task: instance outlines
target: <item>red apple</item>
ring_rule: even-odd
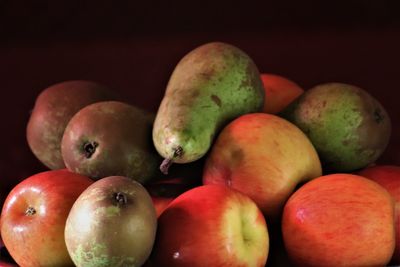
[[[265,266],[269,249],[269,239],[267,227],[264,217],[258,207],[250,198],[236,190],[220,185],[206,185],[196,187],[182,194],[172,201],[158,219],[158,231],[150,262],[155,266],[189,266],[193,267],[216,266],[223,267],[228,266],[233,267],[238,266],[242,267],[249,266]]]
[[[3,267],[18,267],[18,266],[12,263],[7,262],[2,260],[1,258],[0,261],[0,266]]]
[[[391,261],[395,264],[400,264],[400,166],[382,165],[376,165],[371,167],[366,168],[358,172],[359,175],[363,176],[372,180],[376,182],[385,188],[391,195],[394,199],[395,203],[395,220],[396,242],[396,248]]]
[[[265,92],[265,99],[264,103],[263,112],[273,114],[277,114],[285,108],[295,99],[303,93],[305,92],[301,87],[294,82],[284,77],[275,74],[263,73],[261,75],[261,79],[263,83]]]
[[[285,246],[289,256],[297,266],[385,266],[391,259],[395,246],[394,219],[394,203],[388,192],[378,184],[360,176],[349,174],[332,174],[317,178],[300,187],[289,199],[285,205],[282,220],[282,232]]]
[[[12,259],[8,252],[4,246],[4,243],[2,242],[1,235],[0,238],[0,267],[16,267],[18,266],[14,264]]]
[[[1,215],[0,228],[2,238],[6,247],[13,258],[18,264],[25,267],[34,266],[73,266],[64,241],[64,230],[67,217],[74,202],[78,197],[93,181],[87,177],[73,173],[64,169],[42,172],[34,175],[24,180],[14,187],[7,197],[3,207]]]

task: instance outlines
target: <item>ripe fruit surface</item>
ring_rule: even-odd
[[[242,193],[224,186],[214,185],[206,185],[197,187],[186,192],[174,199],[160,217],[156,241],[152,254],[151,263],[155,266],[168,266],[172,267],[181,266],[189,266],[198,267],[202,266],[236,267],[255,266],[260,267],[265,265],[268,256],[269,246],[269,237],[266,223],[262,214],[253,201]]]
[[[70,255],[76,266],[81,267],[96,266],[109,267],[141,266],[147,259],[152,249],[155,237],[157,225],[156,213],[150,196],[141,184],[126,177],[118,176],[112,176],[96,181],[81,194],[74,204],[68,217],[65,229],[65,241]]]
[[[206,161],[203,174],[203,184],[221,184],[235,189],[244,193],[254,200],[268,219],[279,219],[284,203],[299,183],[312,179],[321,175],[321,165],[317,153],[309,140],[301,130],[291,123],[275,115],[262,113],[254,113],[241,116],[230,123],[220,133]]]
[[[9,194],[3,207],[0,228],[2,237],[7,249],[15,261],[21,266],[74,266],[67,251],[64,238],[64,230],[68,214],[74,202],[83,191],[94,182],[90,178],[78,174],[72,173],[65,169],[60,170],[55,170],[39,173],[27,178],[17,185]]]
[[[288,79],[279,75],[272,74],[266,73],[262,73],[261,78],[264,86],[265,94],[265,99],[264,103],[263,112],[271,114],[277,114],[285,108],[293,101],[305,91],[299,86],[299,85]]]
[[[158,152],[166,160],[161,167],[163,172],[167,172],[170,162],[185,163],[194,161],[202,157],[209,149],[218,131],[228,122],[238,116],[246,113],[260,111],[263,105],[264,97],[264,90],[258,69],[250,57],[238,48],[228,44],[219,42],[211,42],[203,45],[193,50],[182,58],[174,70],[168,83],[165,94],[158,110],[153,129],[153,141]]]
[[[329,83],[319,85],[307,91],[298,98],[281,113],[281,116],[292,122],[296,125],[308,136],[315,147],[320,157],[324,170],[328,172],[348,172],[363,168],[378,159],[385,149],[389,141],[391,130],[391,121],[383,106],[373,97],[364,90],[356,86],[340,83]]]
[[[400,167],[392,165],[377,165],[360,170],[357,174],[372,180],[376,182],[385,188],[391,195],[394,199],[395,203],[395,220],[396,242],[396,248],[392,260],[392,264],[400,264]]]
[[[385,266],[391,259],[395,245],[394,218],[394,203],[388,192],[378,184],[363,177],[350,174],[331,174],[314,179],[301,187],[290,197],[285,206],[282,219],[282,230],[285,246],[288,254],[295,264],[301,266]]]

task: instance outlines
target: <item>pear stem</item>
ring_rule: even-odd
[[[183,153],[183,148],[180,146],[179,146],[174,149],[174,153],[172,158],[168,158],[164,159],[160,166],[160,169],[163,174],[167,175],[169,167],[173,164],[173,159],[177,157],[181,157]]]

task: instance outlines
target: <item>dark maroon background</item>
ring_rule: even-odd
[[[231,1],[174,1],[174,5],[167,1],[128,1],[80,0],[60,1],[0,0],[0,84],[1,94],[0,115],[0,204],[2,191],[7,192],[19,181],[46,168],[38,162],[30,151],[25,138],[25,128],[36,97],[45,88],[55,83],[72,79],[87,79],[106,84],[125,97],[125,101],[155,112],[161,99],[170,74],[180,58],[195,47],[210,41],[224,41],[240,47],[252,57],[262,72],[274,73],[288,77],[306,89],[323,82],[344,82],[362,87],[383,103],[392,118],[393,131],[389,146],[378,162],[400,165],[400,100],[400,1],[367,0],[327,1],[242,1],[238,4]]]
[[[400,123],[398,116],[399,107],[400,55],[400,4],[396,1],[292,1],[264,1],[260,3],[253,1],[236,4],[225,1],[204,1],[189,5],[189,1],[176,1],[174,5],[152,1],[141,3],[134,1],[31,1],[0,1],[0,86],[2,94],[0,109],[1,118],[0,151],[0,188],[6,191],[19,180],[45,169],[34,157],[28,148],[25,137],[25,128],[36,97],[44,88],[58,82],[73,79],[88,79],[103,83],[125,96],[125,101],[156,112],[170,74],[178,61],[184,54],[197,46],[210,41],[222,41],[231,43],[243,49],[254,59],[261,72],[275,73],[288,77],[306,89],[319,83],[335,81],[349,83],[362,87],[382,102],[391,115],[394,129],[390,145],[379,162],[400,164]]]

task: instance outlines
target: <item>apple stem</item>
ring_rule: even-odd
[[[174,149],[174,153],[172,158],[168,158],[164,159],[160,166],[160,169],[163,174],[167,175],[169,167],[173,164],[173,159],[177,157],[181,157],[183,153],[183,148],[180,146],[179,146]]]
[[[29,206],[25,212],[25,215],[30,216],[34,215],[36,212],[35,208],[34,208],[30,206],[30,208]]]
[[[120,204],[123,205],[127,204],[127,198],[125,194],[121,192],[118,192],[114,194],[114,198],[116,201],[119,206]]]
[[[85,156],[85,157],[89,159],[94,153],[95,152],[97,147],[98,147],[98,143],[94,141],[92,142],[88,142],[84,143],[83,148]]]

